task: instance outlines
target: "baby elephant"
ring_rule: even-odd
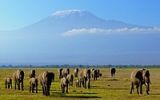
[[[64,76],[61,80],[61,85],[62,93],[66,93],[64,92],[68,93],[68,86],[69,82],[67,78],[65,77]]]
[[[73,86],[74,76],[72,74],[68,74],[70,75],[67,75],[68,82],[70,86]]]
[[[7,89],[12,88],[12,79],[9,77],[5,79],[5,88],[9,88]]]
[[[38,79],[36,78],[30,78],[29,83],[30,86],[29,89],[30,92],[34,93],[35,90],[37,94],[38,92]]]

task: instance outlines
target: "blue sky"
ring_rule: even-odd
[[[10,30],[20,28],[29,25],[42,19],[50,15],[54,12],[58,10],[73,9],[78,9],[87,10],[102,18],[107,19],[113,19],[123,21],[129,23],[142,25],[153,26],[160,26],[160,12],[159,14],[160,8],[160,1],[158,0],[0,0],[0,30]]]

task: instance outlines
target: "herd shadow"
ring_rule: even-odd
[[[67,93],[62,93],[59,91],[52,91],[50,97],[57,97],[70,98],[102,98],[98,96],[94,96],[90,94],[98,94],[96,93],[85,93],[87,92],[82,93],[78,92],[74,94],[70,95],[65,94]]]

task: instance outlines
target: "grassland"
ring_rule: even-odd
[[[110,77],[110,69],[106,68],[101,69],[101,71],[103,75],[101,78],[96,81],[91,80],[91,89],[75,88],[75,86],[71,87],[69,87],[69,93],[67,94],[62,94],[60,88],[60,81],[58,78],[58,76],[57,69],[53,68],[43,69],[45,68],[38,68],[36,69],[36,73],[39,74],[45,70],[52,71],[56,74],[55,80],[56,81],[52,83],[51,92],[51,96],[47,97],[42,95],[42,90],[40,84],[39,86],[39,90],[38,94],[34,93],[29,93],[29,88],[28,79],[29,81],[28,75],[31,69],[27,68],[23,69],[25,73],[24,88],[25,89],[24,91],[20,91],[12,89],[5,89],[4,86],[4,78],[8,76],[12,76],[12,73],[17,70],[15,69],[7,69],[1,68],[0,71],[0,100],[83,100],[81,99],[86,100],[112,100],[159,100],[160,98],[160,69],[158,68],[152,68],[150,69],[151,77],[151,83],[152,81],[150,95],[146,95],[146,93],[145,92],[142,94],[144,95],[138,95],[135,93],[131,95],[132,94],[129,94],[130,87],[130,83],[129,79],[130,77],[130,73],[135,69],[129,68],[123,68],[117,69],[117,72],[115,77],[113,78]],[[71,73],[73,73],[73,69],[72,68]],[[144,87],[143,90],[144,91],[145,91]]]

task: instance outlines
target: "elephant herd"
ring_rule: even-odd
[[[73,73],[72,74],[69,68],[59,68],[58,71],[58,77],[60,81],[60,86],[62,94],[63,93],[68,93],[69,86],[73,86],[74,83],[77,89],[77,87],[82,88],[80,87],[90,89],[91,87],[91,79],[95,81],[96,80],[102,76],[102,74],[99,69],[97,69],[91,68],[93,69],[87,68],[82,69],[78,68],[75,68]],[[50,95],[50,92],[51,84],[54,80],[55,79],[55,75],[53,72],[45,71],[42,73],[37,76],[39,77],[36,77],[36,72],[35,70],[31,70],[31,71],[29,74],[29,91],[33,93],[38,93],[38,85],[39,83],[42,87],[43,95],[48,96]],[[146,89],[146,93],[149,94],[151,81],[150,80],[150,75],[149,70],[145,69],[142,69],[138,70],[134,70],[131,74],[131,79],[130,77],[131,82],[131,86],[130,93],[131,95],[134,89],[134,86],[136,86],[137,91],[138,95],[139,93],[142,94],[142,86],[145,85]],[[13,77],[7,77],[5,80],[5,88],[12,88],[12,80],[13,78],[15,91],[18,87],[18,90],[24,90],[24,71],[19,69],[13,73]],[[111,77],[115,76],[116,70],[115,68],[111,68]]]
[[[94,80],[101,76],[102,76],[102,72],[101,74],[99,69],[90,69],[88,68],[84,69],[80,69],[76,68],[74,69],[74,73],[72,74],[70,73],[70,69],[67,68],[67,69],[60,68],[58,71],[59,75],[59,79],[61,79],[61,85],[62,93],[66,92],[67,94],[68,92],[68,88],[69,86],[73,86],[74,80],[74,78],[78,78],[77,79],[75,82],[76,85],[74,86],[79,87],[88,88],[89,90],[90,86],[90,81],[92,77]]]

